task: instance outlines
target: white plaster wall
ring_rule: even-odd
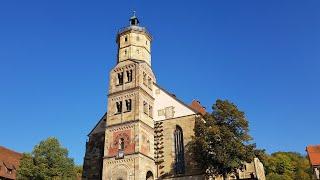
[[[154,114],[153,112],[154,121],[166,120],[164,119],[166,119],[165,115],[159,116],[158,114],[158,110],[164,109],[167,107],[173,106],[174,108],[174,116],[167,119],[175,118],[188,115],[195,114],[195,112],[193,111],[188,107],[171,96],[156,85],[154,83],[153,91],[153,95],[155,99],[154,104]]]

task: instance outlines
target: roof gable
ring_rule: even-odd
[[[307,146],[306,150],[308,154],[309,159],[312,166],[320,166],[320,145],[317,145],[313,146]]]
[[[22,159],[22,154],[11,150],[6,148],[2,146],[0,146],[0,177],[4,177],[10,179],[15,179],[16,175],[16,169],[18,168],[20,161],[21,157]],[[10,170],[11,173],[9,173]],[[8,171],[7,170],[8,168]]]
[[[158,121],[168,119],[185,116],[190,115],[197,114],[197,112],[191,108],[189,108],[191,107],[180,100],[174,95],[170,93],[156,84],[154,84],[153,93],[155,99],[154,106],[154,121]]]

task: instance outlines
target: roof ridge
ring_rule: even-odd
[[[2,148],[3,150],[8,151],[10,152],[13,153],[20,155],[24,154],[19,152],[18,152],[8,148],[0,145],[0,152]]]

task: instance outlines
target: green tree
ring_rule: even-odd
[[[76,176],[79,178],[81,178],[83,170],[83,166],[81,165],[77,165],[76,167],[75,165]]]
[[[31,180],[68,179],[76,179],[76,171],[74,163],[72,159],[68,157],[68,150],[60,145],[59,141],[55,138],[51,137],[41,142],[35,146],[31,154],[25,153],[22,158],[20,162],[20,166],[17,173],[17,179],[24,180],[26,179]]]
[[[260,154],[264,152],[255,150],[255,144],[251,144],[252,137],[249,134],[248,122],[243,111],[238,110],[237,106],[226,100],[217,100],[215,104],[212,107],[213,110],[211,114],[207,114],[204,119],[197,119],[195,127],[195,135],[189,145],[188,149],[194,158],[198,165],[200,165],[205,171],[208,176],[219,175],[227,176],[227,174],[234,172],[245,162],[249,162],[253,160],[255,153]]]
[[[311,171],[307,157],[295,152],[277,152],[272,154],[267,158],[267,162],[265,163],[266,175],[267,179],[270,180],[284,179],[285,180],[307,180],[311,179]]]

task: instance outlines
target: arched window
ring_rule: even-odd
[[[122,85],[123,83],[123,72],[121,72],[117,74],[118,78],[118,85]]]
[[[181,127],[177,125],[175,130],[174,132],[174,136],[175,154],[175,162],[174,169],[176,174],[184,174],[185,170],[184,150],[183,136],[183,132]]]
[[[150,171],[148,171],[146,175],[146,180],[154,180],[153,173]]]

